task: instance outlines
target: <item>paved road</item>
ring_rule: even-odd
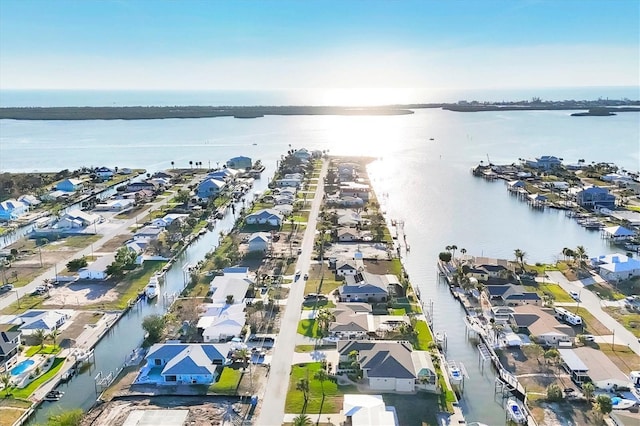
[[[580,296],[580,306],[584,307],[606,327],[614,332],[605,338],[608,343],[614,342],[619,345],[626,345],[636,353],[640,355],[640,343],[636,337],[606,312],[602,310],[602,300],[592,292],[580,281],[569,281],[560,271],[547,271],[546,274],[550,280],[559,284],[566,292],[573,291],[578,292]]]
[[[142,221],[149,211],[157,209],[168,201],[164,196],[162,199],[153,203],[146,209],[140,212],[136,217],[126,220],[112,219],[105,223],[97,226],[98,231],[103,235],[99,240],[82,250],[61,261],[36,278],[30,283],[22,287],[16,288],[0,297],[0,310],[16,302],[18,298],[33,293],[36,287],[44,284],[44,280],[53,278],[57,271],[61,271],[65,269],[68,261],[74,258],[79,258],[82,256],[91,256],[92,253],[99,252],[103,245],[118,235],[128,233],[130,227]]]
[[[297,333],[297,326],[300,319],[300,312],[304,294],[304,282],[302,276],[292,283],[285,311],[281,321],[280,332],[277,338],[277,343],[275,347],[265,394],[263,397],[262,406],[257,424],[262,425],[279,425],[283,423],[285,401],[288,388]],[[323,200],[324,188],[322,183],[328,169],[328,161],[325,161],[322,167],[316,193],[312,203],[307,226],[301,246],[302,252],[296,265],[296,270],[300,270],[303,276],[309,269],[315,236],[318,213]]]

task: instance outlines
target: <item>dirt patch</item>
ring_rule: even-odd
[[[589,412],[591,408],[589,404],[585,402],[580,402],[575,401],[571,402],[552,403],[544,402],[536,402],[533,407],[534,415],[539,424],[548,425],[564,425],[589,426],[601,424],[597,420],[592,417]]]
[[[127,234],[118,235],[113,238],[105,243],[100,249],[101,252],[115,252],[124,245],[124,243],[132,238],[132,234],[126,233]]]
[[[65,286],[56,287],[50,290],[50,297],[43,302],[43,306],[54,306],[64,308],[80,307],[100,303],[105,303],[114,301],[118,299],[119,294],[114,288],[115,284],[108,281],[98,283],[87,281],[83,282],[79,281]]]
[[[131,412],[135,410],[164,410],[168,409],[179,410],[189,410],[185,424],[201,426],[219,424],[239,424],[244,420],[249,420],[252,416],[249,404],[241,403],[237,398],[193,397],[165,396],[167,397],[138,397],[115,400],[101,405],[91,410],[82,421],[81,426],[108,426],[116,424],[123,424]]]

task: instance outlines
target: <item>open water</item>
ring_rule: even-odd
[[[49,171],[90,166],[144,167],[151,171],[172,167],[189,167],[189,161],[202,161],[205,166],[215,166],[236,155],[247,155],[266,164],[265,178],[272,175],[276,161],[290,147],[328,150],[330,154],[363,155],[377,158],[370,166],[370,174],[389,218],[404,220],[411,251],[404,261],[413,284],[420,287],[424,300],[434,300],[434,330],[447,331],[449,338],[448,357],[465,364],[470,374],[462,404],[467,420],[495,424],[504,423],[504,413],[497,399],[493,399],[493,375],[488,371],[480,373],[476,348],[464,338],[463,311],[444,286],[439,284],[434,267],[437,255],[447,245],[454,244],[471,254],[512,259],[515,248],[525,251],[527,262],[551,262],[558,258],[563,247],[583,245],[591,257],[612,251],[596,232],[585,231],[561,212],[534,210],[509,195],[501,182],[488,182],[471,176],[470,169],[480,162],[507,163],[542,155],[556,155],[571,163],[579,160],[612,162],[627,170],[640,170],[640,116],[632,112],[610,117],[570,117],[569,111],[546,111],[457,113],[439,110],[418,110],[413,115],[373,117],[310,116],[270,117],[248,120],[225,118],[122,121],[0,121],[0,171]],[[118,353],[98,350],[119,363],[138,344],[141,334],[137,333]],[[209,242],[185,261],[195,263],[211,246]],[[124,327],[117,327],[111,333],[123,333]],[[127,326],[137,320],[133,313]]]

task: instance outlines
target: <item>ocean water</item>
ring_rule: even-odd
[[[488,182],[472,176],[469,170],[480,162],[507,163],[542,155],[556,155],[572,163],[583,157],[587,162],[611,162],[629,170],[640,171],[640,114],[624,113],[610,117],[571,117],[569,111],[542,111],[459,113],[427,108],[411,115],[374,117],[354,116],[272,116],[249,120],[227,118],[114,121],[28,121],[0,120],[0,171],[51,171],[89,166],[141,167],[153,171],[170,167],[172,160],[177,167],[189,167],[189,161],[202,161],[205,166],[216,166],[239,154],[262,160],[267,167],[264,177],[271,176],[281,155],[290,148],[322,149],[337,155],[371,156],[370,175],[388,218],[403,220],[411,251],[404,259],[412,283],[420,288],[424,300],[434,300],[434,330],[447,332],[449,336],[448,358],[465,364],[471,376],[465,383],[465,396],[461,403],[469,421],[481,421],[488,424],[504,424],[504,414],[499,401],[493,398],[493,376],[488,368],[480,372],[476,347],[465,339],[462,322],[464,312],[438,279],[434,268],[438,253],[451,243],[466,249],[468,254],[512,259],[515,248],[525,251],[527,262],[554,262],[564,247],[583,245],[591,257],[614,251],[596,232],[586,231],[561,212],[531,210],[527,204],[509,196],[502,182]],[[100,104],[104,100],[86,97],[87,103]],[[249,99],[261,104],[258,94]],[[170,101],[179,105],[177,97]]]

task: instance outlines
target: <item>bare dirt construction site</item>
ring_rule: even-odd
[[[239,424],[250,416],[250,404],[240,403],[238,399],[210,397],[161,396],[163,397],[134,397],[108,402],[94,408],[85,416],[81,424],[83,426],[108,426],[124,424],[128,416],[138,410],[183,410],[188,411],[185,423],[180,423],[199,426],[229,424]]]

